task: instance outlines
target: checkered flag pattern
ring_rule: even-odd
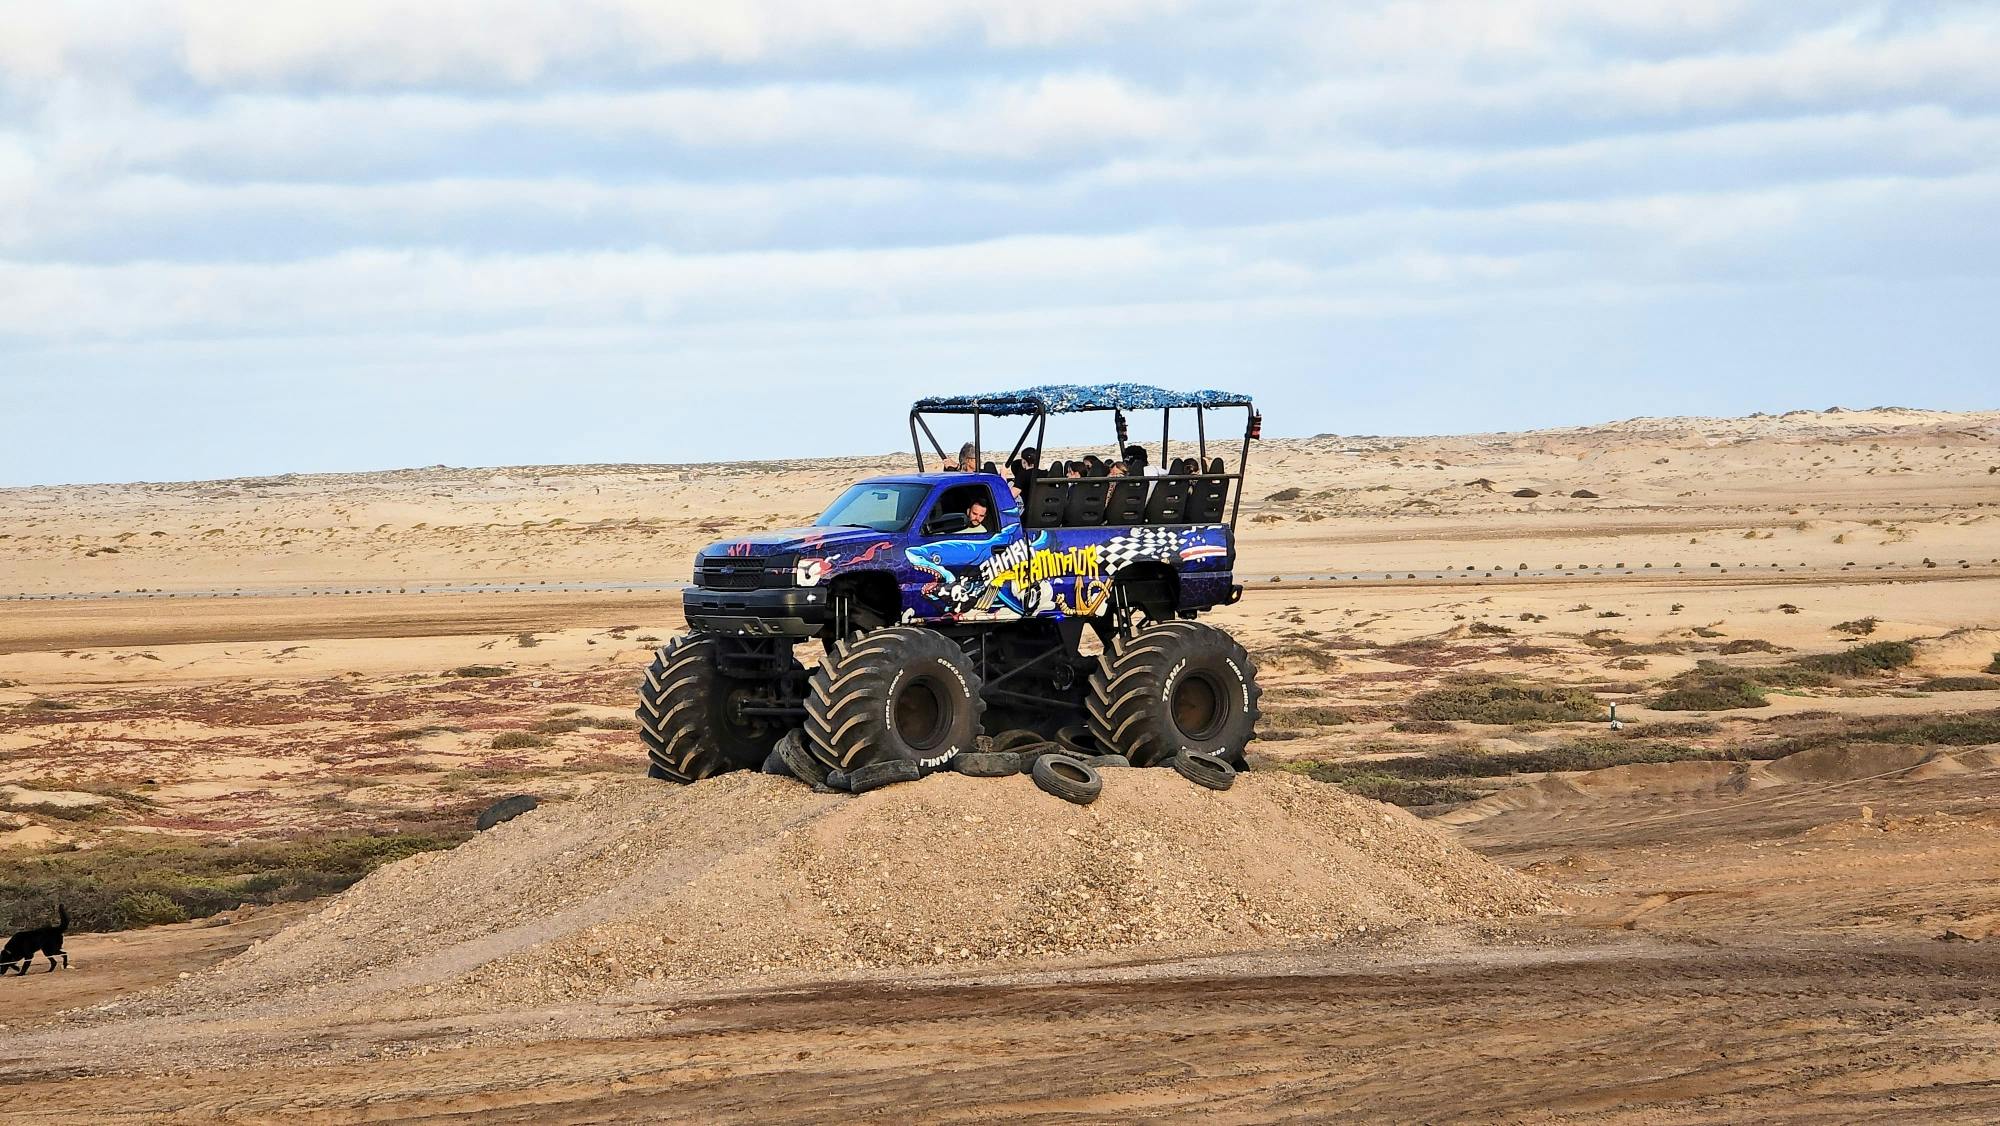
[[[1135,561],[1150,560],[1172,563],[1178,562],[1182,534],[1171,529],[1161,528],[1138,528],[1127,534],[1112,539],[1101,549],[1100,558],[1104,573],[1108,575]]]

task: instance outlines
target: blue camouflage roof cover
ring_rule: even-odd
[[[1170,408],[1250,406],[1250,396],[1219,390],[1177,391],[1129,382],[1089,385],[1045,385],[1016,390],[970,395],[935,396],[917,400],[913,409],[920,412],[957,413],[980,413],[1000,416],[1033,414],[1041,412],[1052,414],[1117,409],[1143,410]]]

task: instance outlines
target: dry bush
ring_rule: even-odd
[[[148,834],[111,834],[90,850],[44,853],[17,858],[0,870],[0,930],[8,931],[53,921],[55,902],[62,902],[71,914],[74,932],[110,931],[211,915],[249,903],[265,904],[315,898],[344,889],[377,867],[419,852],[450,847],[465,838],[465,833],[418,832],[362,835],[320,835],[280,841],[197,842]]]
[[[1915,659],[1915,651],[1907,641],[1884,641],[1855,646],[1840,653],[1812,655],[1793,659],[1792,664],[1800,668],[1841,676],[1858,677],[1888,671],[1908,665]]]
[[[493,738],[490,745],[494,750],[509,750],[530,748],[544,746],[547,741],[544,736],[525,731],[510,731],[500,733]]]
[[[1880,619],[1872,616],[1835,624],[1832,628],[1835,632],[1863,636],[1872,634],[1879,624]]]
[[[2000,679],[1980,676],[1933,677],[1916,686],[1919,691],[1935,692],[1981,691],[2000,689]]]
[[[1597,720],[1603,717],[1603,708],[1587,690],[1567,686],[1529,684],[1495,677],[1470,677],[1415,695],[1406,707],[1412,719],[1458,721],[1487,724],[1509,724]]]
[[[469,665],[446,671],[440,675],[449,678],[469,679],[474,678],[491,678],[509,675],[512,670],[501,666],[483,665]]]
[[[1705,660],[1694,669],[1667,682],[1665,691],[1648,705],[1657,710],[1682,711],[1730,710],[1765,707],[1764,689],[1823,687],[1831,683],[1829,676],[1821,671],[1789,666],[1753,668],[1736,668]]]
[[[1344,725],[1350,721],[1347,715],[1332,707],[1321,705],[1305,705],[1301,706],[1277,706],[1264,708],[1261,718],[1265,724],[1281,728],[1301,728]]]

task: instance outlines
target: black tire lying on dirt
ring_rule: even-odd
[[[1075,804],[1086,805],[1095,801],[1101,793],[1102,781],[1096,769],[1085,762],[1067,754],[1051,754],[1039,758],[1032,769],[1031,776],[1037,787],[1048,793]]]
[[[1086,760],[1093,757],[1116,752],[1097,737],[1087,724],[1076,724],[1060,728],[1055,735],[1055,741],[1065,752]]]
[[[1171,759],[1171,767],[1183,777],[1200,786],[1218,791],[1227,790],[1233,785],[1237,772],[1234,766],[1219,756],[1182,752]]]
[[[822,785],[826,783],[828,769],[805,749],[802,731],[793,727],[781,737],[773,748],[772,755],[781,761],[789,775],[811,785]]]
[[[1052,742],[1045,741],[1020,747],[1014,752],[1018,758],[1020,773],[1031,773],[1035,764],[1040,758],[1050,755],[1069,754],[1063,748]]]
[[[983,704],[978,675],[960,645],[933,629],[896,625],[841,640],[814,673],[806,700],[805,746],[822,764],[854,773],[871,763],[905,759],[926,772],[944,767],[959,754],[976,750]]]
[[[924,772],[916,761],[908,759],[886,759],[858,767],[851,774],[849,780],[849,791],[857,795],[892,784],[918,780]]]
[[[828,788],[837,792],[850,792],[851,779],[847,772],[835,770],[828,772],[825,784]]]
[[[1094,768],[1123,768],[1132,766],[1129,760],[1125,755],[1113,754],[1094,755],[1085,761]]]
[[[513,795],[495,802],[480,814],[476,821],[476,830],[483,831],[490,829],[497,825],[513,819],[538,807],[539,803],[538,799],[531,795]]]
[[[1021,772],[1022,766],[1020,754],[1010,751],[970,752],[958,756],[953,760],[952,769],[961,775],[987,778],[1012,776]]]
[[[784,729],[771,720],[739,718],[734,711],[738,695],[752,690],[748,684],[734,684],[717,670],[714,640],[694,634],[677,638],[659,650],[639,687],[639,705],[635,713],[652,768],[648,775],[684,783],[734,770],[759,769]]]
[[[772,752],[766,756],[759,770],[760,774],[789,778],[796,778],[774,748]]]
[[[1245,745],[1254,737],[1260,693],[1254,665],[1240,643],[1225,632],[1193,621],[1169,620],[1147,625],[1112,637],[1090,678],[1087,704],[1090,730],[1107,752],[1122,753],[1136,766],[1161,766],[1181,752],[1215,755],[1233,764],[1242,764]]]
[[[995,752],[1018,751],[1035,744],[1046,742],[1045,737],[1031,730],[1020,728],[1004,731],[992,739],[991,750]]]

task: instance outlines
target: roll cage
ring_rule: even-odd
[[[1118,450],[1130,444],[1127,411],[1160,410],[1162,417],[1159,467],[1168,469],[1173,413],[1178,410],[1194,413],[1198,469],[1192,474],[1167,473],[1147,478],[1150,483],[1180,482],[1190,487],[1201,481],[1229,481],[1232,495],[1226,524],[1233,530],[1240,508],[1250,443],[1261,436],[1261,417],[1249,396],[1217,390],[1183,392],[1136,384],[1103,384],[1099,385],[1047,385],[1020,390],[961,396],[939,396],[917,400],[910,412],[910,429],[918,472],[925,472],[925,439],[947,467],[952,460],[930,426],[928,415],[971,416],[975,459],[993,470],[984,460],[982,425],[983,419],[1025,418],[1024,424],[1006,460],[1011,464],[1034,436],[1037,449],[1042,451],[1049,415],[1111,411]],[[1246,411],[1238,464],[1233,472],[1208,473],[1208,411],[1239,409]],[[1067,493],[1098,478],[1047,481]]]

